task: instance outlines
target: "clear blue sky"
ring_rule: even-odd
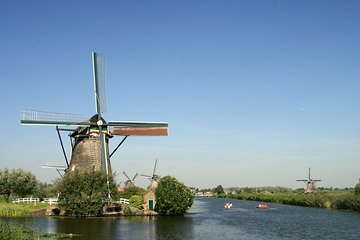
[[[107,59],[107,95],[109,112],[104,118],[113,120],[168,121],[170,128],[170,137],[133,137],[128,139],[112,159],[113,169],[119,174],[118,181],[124,180],[122,170],[131,175],[151,172],[154,159],[159,158],[158,171],[159,175],[173,175],[186,184],[201,188],[214,187],[221,183],[224,187],[239,186],[269,186],[304,187],[303,183],[295,181],[307,177],[308,167],[312,167],[312,177],[322,179],[320,186],[351,187],[357,184],[360,174],[360,1],[267,1],[215,1],[211,0],[151,1],[27,1],[3,0],[0,4],[0,41],[1,121],[3,125],[0,152],[1,167],[20,168],[32,171],[41,181],[51,181],[58,176],[54,170],[39,168],[45,162],[65,164],[55,130],[51,127],[20,126],[21,111],[25,108],[56,112],[79,113],[89,117],[95,113],[92,76],[91,51],[105,52]],[[122,138],[112,139],[110,148],[114,148]],[[146,179],[138,178],[136,182],[146,186]]]

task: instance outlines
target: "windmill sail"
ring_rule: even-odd
[[[102,115],[107,112],[106,92],[105,75],[105,55],[93,52],[92,51],[93,67],[94,87],[95,99],[96,113],[97,111],[98,119],[97,123],[99,130],[99,134],[101,150],[101,161],[104,173],[107,175],[109,174],[108,163],[108,156],[106,144],[106,137],[102,130],[104,122],[102,118]]]
[[[105,75],[105,55],[103,54],[92,52],[93,64],[94,89],[95,97],[95,101],[96,111],[100,117],[105,113],[107,112],[106,88]]]
[[[114,127],[113,132],[112,130],[113,135],[132,136],[168,136],[168,123],[164,122],[145,122],[123,121],[111,121],[107,124]]]
[[[166,127],[122,127],[120,128],[114,128],[114,130],[112,132],[113,135],[132,136],[168,136],[168,128]]]
[[[83,115],[75,114],[60,113],[40,111],[29,109],[24,109],[22,113],[22,117],[21,124],[26,125],[41,125],[72,126],[70,125],[79,126],[89,126],[90,124],[91,123],[82,116]]]

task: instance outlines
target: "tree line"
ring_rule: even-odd
[[[30,172],[19,169],[10,169],[6,168],[0,171],[0,195],[3,195],[5,200],[9,202],[10,197],[23,197],[30,196],[39,198],[58,197],[58,204],[67,215],[80,216],[98,216],[103,214],[105,204],[109,204],[114,200],[121,198],[129,198],[130,206],[141,211],[144,203],[144,196],[147,190],[139,187],[131,187],[127,188],[122,192],[118,191],[116,183],[113,177],[115,175],[107,176],[100,171],[86,172],[81,172],[77,171],[66,174],[63,179],[58,179],[54,184],[42,183],[36,180],[36,177]],[[181,183],[174,177],[167,176],[160,179],[155,190],[156,204],[156,210],[159,214],[166,215],[182,215],[190,208],[193,202],[194,198],[193,192],[188,187]],[[130,215],[133,213],[129,210],[126,214]]]
[[[212,194],[217,195],[227,193],[237,194],[246,193],[254,193],[252,194],[261,193],[304,193],[304,188],[291,189],[286,187],[276,186],[251,187],[235,187],[223,188],[222,185],[218,185],[217,187],[204,189],[192,188],[194,192],[199,193],[197,192],[204,193],[211,192]],[[329,188],[324,187],[320,187],[316,188],[317,192],[355,192],[355,193],[360,191],[360,183],[353,187],[339,188],[327,187]]]
[[[56,192],[54,184],[45,183],[41,182],[36,179],[35,175],[28,171],[24,171],[23,169],[10,169],[7,168],[0,170],[0,195],[3,195],[5,201],[9,202],[10,197],[24,197],[28,196],[39,197],[56,197]]]

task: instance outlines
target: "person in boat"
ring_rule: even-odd
[[[228,203],[230,202],[226,203],[225,202],[224,208],[231,208],[232,207],[232,203]]]

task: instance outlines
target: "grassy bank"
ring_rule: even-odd
[[[40,210],[45,208],[49,205],[46,203],[39,203],[41,202],[33,203],[10,203],[0,202],[0,217],[11,217],[24,216],[29,214],[32,212]]]
[[[352,193],[348,192],[318,192],[313,194],[295,193],[248,193],[226,194],[221,194],[216,197],[223,198],[230,198],[235,199],[256,201],[277,203],[280,204],[284,204],[302,206],[323,208],[330,209],[336,209],[358,211],[360,212],[360,196],[356,196]]]
[[[9,240],[40,239],[72,239],[75,238],[76,240],[79,235],[75,234],[55,233],[50,233],[44,234],[40,233],[39,229],[31,228],[26,226],[18,225],[11,225],[4,223],[0,223],[0,239],[3,240]]]

